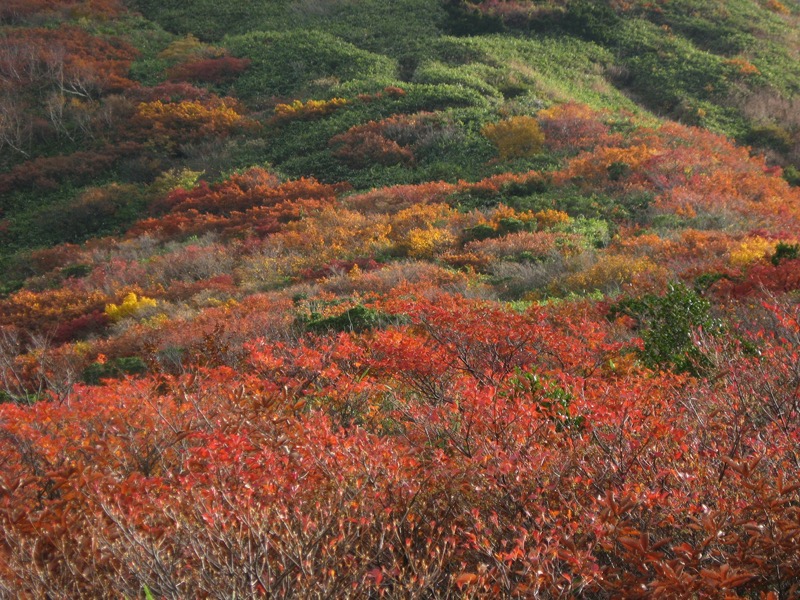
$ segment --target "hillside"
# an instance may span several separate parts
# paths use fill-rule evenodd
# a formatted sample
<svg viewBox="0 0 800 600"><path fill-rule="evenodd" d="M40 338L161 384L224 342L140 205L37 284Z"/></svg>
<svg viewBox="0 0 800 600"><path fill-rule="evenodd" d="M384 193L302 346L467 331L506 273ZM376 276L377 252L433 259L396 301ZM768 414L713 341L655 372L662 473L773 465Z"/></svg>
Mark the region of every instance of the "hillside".
<svg viewBox="0 0 800 600"><path fill-rule="evenodd" d="M241 0L5 0L0 15L0 597L226 598L239 597L354 598L792 598L800 594L800 455L800 2L769 0L548 0Z"/></svg>

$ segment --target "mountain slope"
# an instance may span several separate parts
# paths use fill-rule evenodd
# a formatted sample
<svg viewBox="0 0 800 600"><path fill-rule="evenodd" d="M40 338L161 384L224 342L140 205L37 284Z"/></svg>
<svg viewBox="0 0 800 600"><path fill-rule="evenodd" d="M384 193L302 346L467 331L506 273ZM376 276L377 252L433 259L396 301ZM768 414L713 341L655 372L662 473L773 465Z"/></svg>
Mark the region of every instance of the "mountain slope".
<svg viewBox="0 0 800 600"><path fill-rule="evenodd" d="M792 597L799 579L798 382L800 239L797 4L773 1L517 2L294 0L226 3L135 0L10 0L0 13L0 597L589 597Z"/></svg>

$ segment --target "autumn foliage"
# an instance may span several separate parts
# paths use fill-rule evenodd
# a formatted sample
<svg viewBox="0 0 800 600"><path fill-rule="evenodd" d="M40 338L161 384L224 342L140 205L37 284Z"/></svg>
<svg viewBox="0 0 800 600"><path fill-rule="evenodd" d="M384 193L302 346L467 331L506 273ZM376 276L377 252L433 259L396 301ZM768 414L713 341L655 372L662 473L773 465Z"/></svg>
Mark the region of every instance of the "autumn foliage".
<svg viewBox="0 0 800 600"><path fill-rule="evenodd" d="M505 159L532 156L539 152L544 142L545 137L540 128L538 121L531 117L519 116L485 126L482 133L496 145L501 159Z"/></svg>
<svg viewBox="0 0 800 600"><path fill-rule="evenodd" d="M6 405L4 489L7 507L2 520L7 544L3 581L35 590L71 588L82 593L131 593L144 583L156 594L172 589L191 595L222 589L254 589L264 595L288 591L287 571L293 590L383 590L394 595L416 590L463 589L482 595L571 591L588 595L668 590L690 593L788 591L799 573L790 533L796 525L796 483L787 474L795 428L779 416L796 403L785 387L791 377L791 353L786 336L797 335L796 315L775 304L764 309L770 328L749 334L770 359L752 357L736 343L705 339L702 349L711 359L737 365L711 382L623 367L623 357L637 347L614 341L613 327L587 306L574 311L512 313L484 302L443 295L424 301L400 295L380 306L388 314L406 314L409 321L370 333L255 340L236 372L226 367L205 368L190 376L148 378L77 390L69 403L41 403L29 408ZM260 567L231 579L222 569L198 567L223 554ZM331 569L307 574L292 557L308 552ZM153 550L185 549L178 563L156 563ZM753 395L776 394L768 405L739 400L739 388ZM31 543L47 525L47 552L31 555ZM99 427L109 433L89 448L81 443ZM88 560L97 565L92 577L74 577ZM242 535L262 540L256 551L241 545ZM34 508L22 517L11 508L24 502ZM782 568L764 573L759 561L772 561ZM703 390L705 402L699 405L691 389ZM72 544L78 532L93 544Z"/></svg>
<svg viewBox="0 0 800 600"><path fill-rule="evenodd" d="M396 66L408 84L316 76L282 97L270 88L250 104L235 99L237 85L274 64L255 53L235 57L219 43L142 28L143 59L124 38L102 33L144 22L111 0L9 1L0 10L0 149L11 149L0 173L0 242L7 245L0 282L0 598L80 598L794 598L799 596L800 443L800 193L774 164L714 132L626 112L553 100L543 73L516 65L473 70L462 84L423 84L405 45ZM581 10L594 19L592 3L480 2L464 25L527 24ZM482 40L452 36L440 48L439 76L455 76L456 64L481 49ZM721 64L738 84L764 75L742 53L733 52ZM612 2L614 14L664 10L664 4ZM328 8L293 2L290 14L316 18ZM279 158L285 149L302 147L320 160L311 170L302 156ZM461 145L468 175L455 162L436 162ZM495 96L469 100L496 79L506 86ZM526 77L536 78L537 95L514 92ZM341 41L335 58L367 51ZM778 3L766 3L778 18L789 18ZM314 65L296 61L298 80ZM259 50L278 53L278 40Z"/></svg>

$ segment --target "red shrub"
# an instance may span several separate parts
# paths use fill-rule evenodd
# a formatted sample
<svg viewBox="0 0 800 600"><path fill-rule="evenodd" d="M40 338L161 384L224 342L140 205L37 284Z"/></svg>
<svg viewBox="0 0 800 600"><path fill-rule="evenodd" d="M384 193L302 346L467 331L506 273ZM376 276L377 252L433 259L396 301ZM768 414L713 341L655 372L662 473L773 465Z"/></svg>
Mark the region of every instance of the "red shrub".
<svg viewBox="0 0 800 600"><path fill-rule="evenodd" d="M53 342L57 344L84 338L91 336L98 335L105 331L110 322L105 312L97 310L90 313L62 323L57 327L53 336Z"/></svg>

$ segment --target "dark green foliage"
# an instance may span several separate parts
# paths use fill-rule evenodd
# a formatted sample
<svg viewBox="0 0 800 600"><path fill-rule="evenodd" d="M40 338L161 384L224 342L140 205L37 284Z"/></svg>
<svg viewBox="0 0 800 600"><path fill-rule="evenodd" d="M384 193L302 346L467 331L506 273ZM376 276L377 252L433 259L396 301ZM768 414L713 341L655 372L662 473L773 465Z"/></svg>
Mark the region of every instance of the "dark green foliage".
<svg viewBox="0 0 800 600"><path fill-rule="evenodd" d="M729 277L725 274L712 272L710 273L704 273L695 278L695 289L701 292L705 291L718 281Z"/></svg>
<svg viewBox="0 0 800 600"><path fill-rule="evenodd" d="M309 2L286 0L240 0L236 2L217 2L213 0L134 0L134 5L147 17L156 21L169 31L182 34L191 33L204 40L220 41L225 35L236 35L254 31L306 31L321 29L365 49L395 57L412 56L424 48L427 39L436 35L439 27L447 15L439 0L374 0Z"/></svg>
<svg viewBox="0 0 800 600"><path fill-rule="evenodd" d="M381 92L381 97L362 101L353 93L351 103L327 116L313 120L297 119L273 125L270 135L271 139L263 157L286 175L294 177L311 175L324 182L348 181L357 189L376 187L398 183L417 183L433 180L475 179L492 174L492 169L486 165L493 152L493 146L479 132L487 111L476 105L486 102L476 91L454 86L413 84L402 84L405 95L394 97L379 90L371 92L373 96ZM376 161L361 168L336 158L328 141L335 136L347 132L351 127L401 114L413 114L421 111L442 111L442 120L445 126L426 136L425 142L414 147L414 164L381 165Z"/></svg>
<svg viewBox="0 0 800 600"><path fill-rule="evenodd" d="M484 223L465 229L463 235L463 242L467 243L472 241L488 239L496 236L497 234L496 230L490 225Z"/></svg>
<svg viewBox="0 0 800 600"><path fill-rule="evenodd" d="M128 375L134 375L146 373L147 369L145 362L139 356L132 356L130 357L121 357L113 359L103 363L99 362L95 362L90 365L83 371L82 380L86 383L94 385L98 384L104 379L117 378L121 378Z"/></svg>
<svg viewBox="0 0 800 600"><path fill-rule="evenodd" d="M783 176L788 183L793 186L800 186L800 170L791 164L784 169Z"/></svg>
<svg viewBox="0 0 800 600"><path fill-rule="evenodd" d="M584 38L606 43L614 41L614 32L619 28L621 20L612 7L606 2L599 2L588 0L574 0L568 4L568 12L563 22L565 29Z"/></svg>
<svg viewBox="0 0 800 600"><path fill-rule="evenodd" d="M711 303L694 291L679 283L670 286L666 294L662 296L650 294L637 298L624 300L614 305L609 312L610 318L626 315L636 320L638 329L645 345L639 356L647 366L654 369L670 368L678 372L685 372L695 375L701 375L708 367L710 362L693 340L693 333L700 329L711 334L719 333L721 324L710 316Z"/></svg>
<svg viewBox="0 0 800 600"><path fill-rule="evenodd" d="M484 13L470 8L465 0L447 0L444 5L448 17L443 25L444 29L448 34L456 36L472 36L505 32L506 28L500 16Z"/></svg>
<svg viewBox="0 0 800 600"><path fill-rule="evenodd" d="M134 0L130 3L146 17L159 23L168 31L181 34L192 33L202 40L219 40L226 34L243 32L266 27L289 2L285 0L238 0L234 2L219 2L215 0L193 0L189 3L185 0Z"/></svg>
<svg viewBox="0 0 800 600"><path fill-rule="evenodd" d="M255 100L261 97L291 97L306 96L314 92L321 93L333 84L350 81L391 80L396 76L397 63L389 58L368 52L331 35L320 31L291 31L287 32L255 32L226 39L225 44L234 55L252 60L250 67L238 80L235 86L235 93L244 100Z"/></svg>
<svg viewBox="0 0 800 600"><path fill-rule="evenodd" d="M122 36L138 50L139 54L131 65L129 75L131 79L145 85L155 85L164 80L164 72L170 62L158 57L158 54L172 41L173 36L156 23L134 14L129 14L117 21L106 21L99 29L98 33Z"/></svg>
<svg viewBox="0 0 800 600"><path fill-rule="evenodd" d="M508 218L501 218L498 224L498 233L501 235L507 235L505 234L520 232L528 228L527 224L519 219L506 217Z"/></svg>
<svg viewBox="0 0 800 600"><path fill-rule="evenodd" d="M555 189L546 189L546 183L539 182L534 185L545 187L542 191L528 195L522 189L514 187L505 188L502 202L520 211L529 210L538 211L548 209L562 210L573 217L583 217L608 221L630 220L639 223L644 223L647 219L647 209L652 199L648 194L631 194L616 198L596 192L588 192L576 187L563 187ZM520 191L519 195L510 193Z"/></svg>
<svg viewBox="0 0 800 600"><path fill-rule="evenodd" d="M305 327L310 331L321 332L341 331L348 332L361 332L376 328L381 328L397 322L397 318L377 310L358 305L334 317L312 318L305 323Z"/></svg>
<svg viewBox="0 0 800 600"><path fill-rule="evenodd" d="M608 173L610 181L617 181L623 178L629 173L630 169L629 165L623 162L615 162L608 166Z"/></svg>
<svg viewBox="0 0 800 600"><path fill-rule="evenodd" d="M92 266L85 264L74 264L63 268L60 273L63 278L82 278L88 275L92 270Z"/></svg>
<svg viewBox="0 0 800 600"><path fill-rule="evenodd" d="M24 280L20 279L4 279L0 281L0 298L4 297L20 289L24 286Z"/></svg>
<svg viewBox="0 0 800 600"><path fill-rule="evenodd" d="M784 260L794 260L800 258L800 244L792 244L783 242L779 242L776 247L774 253L771 258L771 263L777 266Z"/></svg>
<svg viewBox="0 0 800 600"><path fill-rule="evenodd" d="M784 128L776 124L760 124L751 126L744 140L747 144L758 147L765 148L770 148L782 153L789 152L792 148L794 144L791 133Z"/></svg>
<svg viewBox="0 0 800 600"><path fill-rule="evenodd" d="M42 246L49 246L64 242L73 243L81 242L91 237L103 235L118 234L139 217L147 204L147 200L141 190L131 185L113 185L106 188L91 188L66 204L58 203L39 209L33 207L13 218L9 233L10 242L8 247L27 248Z"/></svg>

